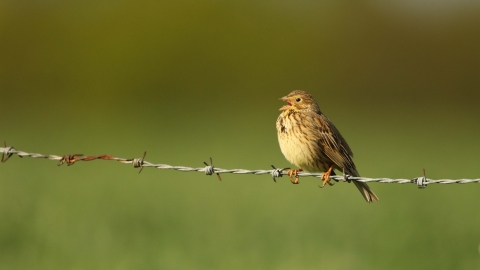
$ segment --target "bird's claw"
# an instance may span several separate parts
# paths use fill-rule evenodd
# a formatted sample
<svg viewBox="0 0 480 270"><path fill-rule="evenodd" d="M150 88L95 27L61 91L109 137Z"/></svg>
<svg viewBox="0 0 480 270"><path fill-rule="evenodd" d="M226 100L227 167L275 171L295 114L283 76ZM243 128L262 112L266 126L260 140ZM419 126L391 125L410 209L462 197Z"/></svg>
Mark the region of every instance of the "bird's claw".
<svg viewBox="0 0 480 270"><path fill-rule="evenodd" d="M330 175L333 169L333 166L331 166L328 171L324 172L321 177L321 180L323 180L323 182L322 186L319 187L322 188L327 184L331 186L335 185L334 184L334 183L330 181Z"/></svg>
<svg viewBox="0 0 480 270"><path fill-rule="evenodd" d="M289 176L292 183L295 184L299 184L299 179L298 172L299 172L302 170L300 169L296 170L288 170L287 172ZM295 180L293 177L291 176L295 176Z"/></svg>
<svg viewBox="0 0 480 270"><path fill-rule="evenodd" d="M335 182L331 182L330 179L326 179L322 182L324 183L320 186L318 187L322 188L327 184L331 186L332 186L336 183Z"/></svg>

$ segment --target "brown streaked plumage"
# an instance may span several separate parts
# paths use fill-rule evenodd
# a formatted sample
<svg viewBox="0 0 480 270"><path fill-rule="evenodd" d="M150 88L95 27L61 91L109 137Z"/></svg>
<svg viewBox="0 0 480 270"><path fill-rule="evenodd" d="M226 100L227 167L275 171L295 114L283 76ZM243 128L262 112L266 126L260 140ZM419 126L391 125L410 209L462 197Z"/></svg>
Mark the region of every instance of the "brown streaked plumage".
<svg viewBox="0 0 480 270"><path fill-rule="evenodd" d="M332 185L328 176L334 175L333 169L343 171L347 174L356 177L360 176L352 159L354 154L345 140L333 124L321 111L314 97L305 91L296 90L285 96L280 99L288 103L280 108L281 113L277 120L276 125L279 143L282 152L287 160L298 167L298 170L291 170L288 172L292 183L297 184L298 180L297 172L303 170L309 172L324 172L322 176L323 183L322 187L328 184ZM353 180L353 182L368 203L379 200L366 183Z"/></svg>

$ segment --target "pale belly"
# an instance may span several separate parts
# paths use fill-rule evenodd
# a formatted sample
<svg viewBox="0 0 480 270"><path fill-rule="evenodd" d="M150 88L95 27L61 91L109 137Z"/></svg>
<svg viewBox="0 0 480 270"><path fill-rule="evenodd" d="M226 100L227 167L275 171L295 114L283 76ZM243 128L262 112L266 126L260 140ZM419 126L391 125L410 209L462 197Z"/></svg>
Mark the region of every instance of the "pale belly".
<svg viewBox="0 0 480 270"><path fill-rule="evenodd" d="M285 133L278 133L279 144L282 152L286 159L291 163L303 170L307 172L323 172L327 170L322 163L319 158L322 154L314 150L318 148L315 142L306 142L295 139Z"/></svg>

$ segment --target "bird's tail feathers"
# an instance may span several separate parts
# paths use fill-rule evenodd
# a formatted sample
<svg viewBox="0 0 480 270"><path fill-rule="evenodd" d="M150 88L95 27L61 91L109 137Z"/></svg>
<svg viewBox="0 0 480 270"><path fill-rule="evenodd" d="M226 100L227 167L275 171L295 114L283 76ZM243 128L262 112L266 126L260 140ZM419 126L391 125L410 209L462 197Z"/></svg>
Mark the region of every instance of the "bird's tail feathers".
<svg viewBox="0 0 480 270"><path fill-rule="evenodd" d="M353 182L367 202L368 203L372 202L374 200L378 202L379 200L379 199L376 195L370 188L366 183L361 182L353 180Z"/></svg>

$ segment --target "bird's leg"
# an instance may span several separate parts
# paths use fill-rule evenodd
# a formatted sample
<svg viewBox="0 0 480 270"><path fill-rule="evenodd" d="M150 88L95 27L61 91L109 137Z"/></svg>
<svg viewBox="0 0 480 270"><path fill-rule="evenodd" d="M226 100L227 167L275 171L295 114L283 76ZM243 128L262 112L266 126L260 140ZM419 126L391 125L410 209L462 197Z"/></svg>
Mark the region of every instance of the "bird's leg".
<svg viewBox="0 0 480 270"><path fill-rule="evenodd" d="M297 169L299 170L288 170L287 172L289 176L292 183L294 184L298 184L299 182L299 177L297 173L303 170L301 169ZM295 178L294 180L292 176L295 176Z"/></svg>
<svg viewBox="0 0 480 270"><path fill-rule="evenodd" d="M332 173L333 167L334 166L330 166L330 167L327 171L323 173L321 178L323 181L323 183L321 187L322 189L327 183L331 186L334 184L330 182L330 174Z"/></svg>

